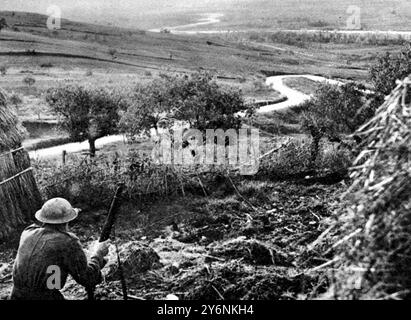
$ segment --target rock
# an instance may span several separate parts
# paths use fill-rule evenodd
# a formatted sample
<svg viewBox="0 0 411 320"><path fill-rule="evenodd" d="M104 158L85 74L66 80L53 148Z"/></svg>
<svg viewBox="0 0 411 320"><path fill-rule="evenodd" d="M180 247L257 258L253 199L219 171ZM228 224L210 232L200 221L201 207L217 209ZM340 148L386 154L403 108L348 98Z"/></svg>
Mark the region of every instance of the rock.
<svg viewBox="0 0 411 320"><path fill-rule="evenodd" d="M127 243L126 243L119 248L121 260L125 277L129 278L136 274L143 273L151 269L158 268L160 265L160 258L156 252L149 246L137 241L132 241ZM107 266L103 269L106 279L110 281L120 280L120 274L118 268L117 257L114 246L112 246L109 253Z"/></svg>

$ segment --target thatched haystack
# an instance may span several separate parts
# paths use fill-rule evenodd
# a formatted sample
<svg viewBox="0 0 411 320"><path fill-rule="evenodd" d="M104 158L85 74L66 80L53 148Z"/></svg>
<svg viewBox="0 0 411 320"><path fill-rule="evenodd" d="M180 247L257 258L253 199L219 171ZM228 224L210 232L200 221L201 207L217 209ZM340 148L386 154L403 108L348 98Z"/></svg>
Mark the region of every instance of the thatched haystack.
<svg viewBox="0 0 411 320"><path fill-rule="evenodd" d="M11 108L6 106L6 96L0 88L0 153L13 149L17 148L21 143L24 131L19 123L16 115Z"/></svg>
<svg viewBox="0 0 411 320"><path fill-rule="evenodd" d="M7 107L6 96L0 90L0 240L10 235L16 228L32 219L34 212L41 204L41 197L30 166L30 160L26 151L20 147L23 136L23 131L14 112Z"/></svg>
<svg viewBox="0 0 411 320"><path fill-rule="evenodd" d="M352 184L344 197L352 206L344 212L338 223L340 241L337 250L337 270L334 290L335 297L343 299L398 299L411 297L411 102L411 78L401 81L382 106L378 109L374 118L360 128L356 134L363 139L361 150L351 169Z"/></svg>

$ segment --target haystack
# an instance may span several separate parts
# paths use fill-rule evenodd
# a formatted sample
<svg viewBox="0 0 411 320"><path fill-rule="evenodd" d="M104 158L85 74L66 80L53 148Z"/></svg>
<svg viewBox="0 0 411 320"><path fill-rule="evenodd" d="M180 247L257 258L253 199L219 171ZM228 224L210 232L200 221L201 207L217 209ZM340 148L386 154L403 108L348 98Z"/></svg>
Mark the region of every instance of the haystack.
<svg viewBox="0 0 411 320"><path fill-rule="evenodd" d="M7 105L6 95L0 90L0 239L7 237L20 226L27 223L32 219L34 211L41 205L41 197L30 166L30 160L28 154L21 146L24 131L20 125L16 115Z"/></svg>
<svg viewBox="0 0 411 320"><path fill-rule="evenodd" d="M387 97L384 104L378 109L374 118L360 128L356 134L363 139L360 152L351 169L352 185L343 198L351 205L338 222L340 240L337 247L337 270L334 291L335 297L345 299L399 299L411 297L411 102L411 79L407 78L398 84L394 91Z"/></svg>

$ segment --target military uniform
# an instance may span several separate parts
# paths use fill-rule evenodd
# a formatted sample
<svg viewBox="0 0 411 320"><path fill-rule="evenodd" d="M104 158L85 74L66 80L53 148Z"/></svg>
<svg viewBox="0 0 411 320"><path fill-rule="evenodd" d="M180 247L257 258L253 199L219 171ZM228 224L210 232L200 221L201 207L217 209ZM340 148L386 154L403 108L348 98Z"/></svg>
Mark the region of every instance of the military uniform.
<svg viewBox="0 0 411 320"><path fill-rule="evenodd" d="M57 266L61 273L60 284L63 289L69 274L80 284L86 287L90 287L100 283L102 279L101 270L105 263L104 258L95 253L88 261L78 238L73 233L58 230L52 226L46 225L43 227L36 225L32 225L24 230L21 237L18 251L13 270L13 280L14 284L12 293L10 298L13 300L60 300L65 299L58 289L48 288L48 281L52 275L49 268L51 266Z"/></svg>

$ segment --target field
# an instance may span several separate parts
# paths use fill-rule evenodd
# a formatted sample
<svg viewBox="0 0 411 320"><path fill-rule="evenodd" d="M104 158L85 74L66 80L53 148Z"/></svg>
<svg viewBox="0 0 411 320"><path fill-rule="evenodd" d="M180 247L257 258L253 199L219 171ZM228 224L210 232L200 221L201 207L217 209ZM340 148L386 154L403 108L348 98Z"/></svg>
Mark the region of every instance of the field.
<svg viewBox="0 0 411 320"><path fill-rule="evenodd" d="M262 154L268 153L261 162L258 174L247 177L218 168L188 171L147 163L154 145L147 139L138 139L134 144L118 143L108 144L98 150L96 159L91 159L81 152L68 154L63 164L60 156L33 160L35 175L44 198L63 196L84 210L72 229L87 247L98 238L115 184L125 181L130 190L123 196L116 234L125 259L129 258L128 245L137 241L150 262L137 271L131 262L126 268L129 292L134 298L163 299L171 292L181 299L307 299L326 298L332 283L326 269L319 268L333 257L333 243L319 238L336 218L335 212L342 205L339 199L349 183L347 167L352 154L334 141L321 142L322 154L311 164L311 137L302 129L298 107L256 115L247 125L260 128ZM300 76L308 74L344 81L354 81L369 86L369 69L381 53L399 51L403 46L395 43L371 43L364 41L349 43L316 42L305 39L281 41L271 36L271 29L330 28L344 28L346 8L357 1L343 0L330 6L325 0L300 2L296 0L278 1L257 0L234 1L237 5L232 11L232 0L187 7L185 1L178 1L171 14L165 9L156 13L147 8L149 14L137 22L123 20L121 24L99 17L95 22L106 21L104 26L63 19L61 30L50 31L46 28L44 15L24 12L0 11L0 18L4 16L9 26L0 32L0 87L11 97L19 97L15 105L28 133L23 144L29 151L68 142L68 134L58 129L58 117L51 112L45 100L47 89L70 85L112 88L124 92L139 84L146 84L165 75L181 75L204 71L211 73L222 88L241 90L247 104L286 101L282 93L264 85L267 77L281 75L296 75L283 81L285 85L302 93L313 94L318 87L318 83ZM363 29L405 30L411 14L406 1L358 1L363 8ZM214 12L213 8L224 14L219 22L206 28L243 30L237 33L189 35L150 32L143 29L194 23L206 13ZM18 241L18 233L8 241L0 244L0 299L6 299L11 289L11 271ZM97 299L120 299L120 283L117 278L109 279L96 290ZM64 291L65 296L74 299L85 299L85 290L70 279ZM160 26L160 16L168 14Z"/></svg>

